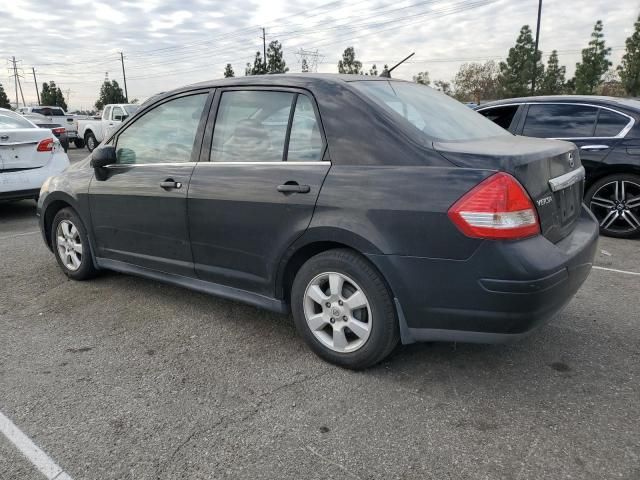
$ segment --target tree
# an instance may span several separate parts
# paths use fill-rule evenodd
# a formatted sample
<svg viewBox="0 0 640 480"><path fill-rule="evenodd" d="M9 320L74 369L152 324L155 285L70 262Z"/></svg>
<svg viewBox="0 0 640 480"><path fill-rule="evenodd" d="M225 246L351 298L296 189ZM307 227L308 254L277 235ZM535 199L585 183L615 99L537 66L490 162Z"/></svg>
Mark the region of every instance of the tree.
<svg viewBox="0 0 640 480"><path fill-rule="evenodd" d="M303 58L301 64L301 69L302 73L307 73L309 72L309 68L308 63L306 58Z"/></svg>
<svg viewBox="0 0 640 480"><path fill-rule="evenodd" d="M510 48L506 62L500 62L500 84L502 91L502 95L508 98L512 97L525 96L530 95L535 66L536 78L536 84L539 85L544 72L544 67L541 61L541 52L535 50L535 44L530 27L525 24L521 29L514 47Z"/></svg>
<svg viewBox="0 0 640 480"><path fill-rule="evenodd" d="M565 90L565 79L566 67L562 66L559 66L557 51L553 50L550 56L541 82L538 87L538 93L544 95L555 95L563 93Z"/></svg>
<svg viewBox="0 0 640 480"><path fill-rule="evenodd" d="M11 108L10 102L2 84L0 82L0 108L12 109Z"/></svg>
<svg viewBox="0 0 640 480"><path fill-rule="evenodd" d="M98 110L102 110L106 104L111 104L124 103L127 101L122 89L115 79L111 81L105 80L100 88L99 99L95 103L95 108Z"/></svg>
<svg viewBox="0 0 640 480"><path fill-rule="evenodd" d="M224 72L224 77L227 78L233 77L235 76L234 71L231 64L229 63L227 63Z"/></svg>
<svg viewBox="0 0 640 480"><path fill-rule="evenodd" d="M634 25L635 29L634 33L626 39L626 48L621 63L617 68L621 81L627 93L632 96L636 96L640 95L640 15Z"/></svg>
<svg viewBox="0 0 640 480"><path fill-rule="evenodd" d="M285 73L289 71L283 56L282 46L279 41L275 40L270 42L267 51L267 73Z"/></svg>
<svg viewBox="0 0 640 480"><path fill-rule="evenodd" d="M67 111L67 105L62 92L60 88L56 86L55 81L50 81L49 83L45 82L43 83L42 90L40 94L41 104L47 106L58 106Z"/></svg>
<svg viewBox="0 0 640 480"><path fill-rule="evenodd" d="M245 76L254 75L258 75L268 73L261 54L259 50L258 52L257 50L253 65L252 67L250 63L246 63Z"/></svg>
<svg viewBox="0 0 640 480"><path fill-rule="evenodd" d="M426 71L422 72L419 72L417 75L413 76L413 81L419 84L426 85L430 85L429 73Z"/></svg>
<svg viewBox="0 0 640 480"><path fill-rule="evenodd" d="M605 46L602 21L598 20L594 27L588 47L582 50L582 62L576 63L575 82L575 89L577 94L593 94L595 90L602 82L602 78L612 64L608 59L612 49Z"/></svg>
<svg viewBox="0 0 640 480"><path fill-rule="evenodd" d="M376 64L373 64L370 70L369 71L369 75L374 76L378 76L378 72Z"/></svg>
<svg viewBox="0 0 640 480"><path fill-rule="evenodd" d="M626 95L626 88L618 75L617 70L611 69L604 75L602 84L596 89L596 94L599 95L619 97L622 97Z"/></svg>
<svg viewBox="0 0 640 480"><path fill-rule="evenodd" d="M355 55L355 51L353 47L347 47L344 51L342 56L342 60L338 61L338 69L339 73L344 74L362 74L362 63L356 59Z"/></svg>
<svg viewBox="0 0 640 480"><path fill-rule="evenodd" d="M438 80L434 82L434 87L439 91L447 95L452 95L451 84L448 82L440 80Z"/></svg>
<svg viewBox="0 0 640 480"><path fill-rule="evenodd" d="M494 61L488 61L483 64L479 63L466 63L461 66L453 81L455 88L455 95L459 100L470 101L480 104L481 100L488 100L496 97L499 87L499 71L498 67Z"/></svg>

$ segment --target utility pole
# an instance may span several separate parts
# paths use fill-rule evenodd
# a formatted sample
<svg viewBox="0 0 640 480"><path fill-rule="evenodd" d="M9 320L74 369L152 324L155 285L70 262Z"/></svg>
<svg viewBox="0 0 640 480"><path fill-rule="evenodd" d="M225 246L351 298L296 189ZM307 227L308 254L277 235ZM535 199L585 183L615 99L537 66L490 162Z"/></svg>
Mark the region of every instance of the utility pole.
<svg viewBox="0 0 640 480"><path fill-rule="evenodd" d="M40 106L40 98L39 93L37 80L36 78L35 67L32 67L34 82L36 90L38 106Z"/></svg>
<svg viewBox="0 0 640 480"><path fill-rule="evenodd" d="M541 20L542 0L539 0L537 23L536 35L535 42L535 47L533 69L533 73L531 93L533 96L535 93L536 80L537 72L537 59L539 40Z"/></svg>
<svg viewBox="0 0 640 480"><path fill-rule="evenodd" d="M120 52L121 60L123 75L124 82L125 96L125 100L127 104L128 102L128 96L126 78L125 67L124 65L123 52Z"/></svg>
<svg viewBox="0 0 640 480"><path fill-rule="evenodd" d="M14 74L14 83L16 98L16 109L17 109L19 105L18 94L18 76L17 72L15 56L13 56L12 59Z"/></svg>
<svg viewBox="0 0 640 480"><path fill-rule="evenodd" d="M22 97L23 106L26 106L26 104L23 93L21 86L21 84L19 76L15 77L17 78L18 86L20 91L21 99Z"/></svg>
<svg viewBox="0 0 640 480"><path fill-rule="evenodd" d="M266 71L267 66L266 47L266 35L265 28L262 28L263 36L262 34L263 42L263 59L265 71Z"/></svg>

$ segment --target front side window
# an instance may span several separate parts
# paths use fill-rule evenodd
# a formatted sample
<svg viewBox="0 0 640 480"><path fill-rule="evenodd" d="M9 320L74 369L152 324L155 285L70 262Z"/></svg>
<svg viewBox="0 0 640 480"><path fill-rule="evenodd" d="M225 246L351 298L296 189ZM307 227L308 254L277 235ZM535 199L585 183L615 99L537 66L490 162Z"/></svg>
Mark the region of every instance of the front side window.
<svg viewBox="0 0 640 480"><path fill-rule="evenodd" d="M394 112L408 124L421 132L430 140L450 141L479 139L506 135L510 134L463 104L442 93L425 86L410 82L392 81L356 81L351 83L354 87L368 97L388 110Z"/></svg>
<svg viewBox="0 0 640 480"><path fill-rule="evenodd" d="M103 113L103 118L108 120L112 117L110 117L112 107L110 106L106 107Z"/></svg>
<svg viewBox="0 0 640 480"><path fill-rule="evenodd" d="M589 106L564 104L532 104L529 107L522 135L526 136L542 138L572 138L591 137L594 135L597 113L597 108Z"/></svg>
<svg viewBox="0 0 640 480"><path fill-rule="evenodd" d="M177 98L164 103L146 113L139 118L118 136L116 148L116 153L119 164L138 164L161 163L190 162L191 156L198 127L207 98L208 94L203 93Z"/></svg>
<svg viewBox="0 0 640 480"><path fill-rule="evenodd" d="M123 109L119 107L114 107L113 110L113 115L112 117L114 121L120 121L124 120L125 116Z"/></svg>
<svg viewBox="0 0 640 480"><path fill-rule="evenodd" d="M217 114L210 157L212 162L278 162L283 160L285 142L291 107L295 94L287 92L267 91L227 91L222 94Z"/></svg>
<svg viewBox="0 0 640 480"><path fill-rule="evenodd" d="M629 118L612 111L604 109L601 109L598 117L595 134L596 137L616 137L626 126L630 122Z"/></svg>
<svg viewBox="0 0 640 480"><path fill-rule="evenodd" d="M485 109L478 112L479 113L498 125L503 128L507 130L509 129L518 109L518 105L511 105L509 106L503 106Z"/></svg>

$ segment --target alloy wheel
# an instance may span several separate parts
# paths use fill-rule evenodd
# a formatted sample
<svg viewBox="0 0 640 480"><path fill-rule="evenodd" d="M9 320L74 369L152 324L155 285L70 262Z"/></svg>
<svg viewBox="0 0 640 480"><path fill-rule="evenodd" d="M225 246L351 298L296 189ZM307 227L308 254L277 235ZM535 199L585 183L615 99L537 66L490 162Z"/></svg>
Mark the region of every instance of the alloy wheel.
<svg viewBox="0 0 640 480"><path fill-rule="evenodd" d="M63 264L69 271L76 271L80 266L82 261L83 247L81 240L79 231L75 225L69 220L62 220L58 225L56 231L56 242L58 254Z"/></svg>
<svg viewBox="0 0 640 480"><path fill-rule="evenodd" d="M372 320L370 304L363 290L351 278L344 274L335 272L326 272L318 275L310 281L305 291L304 300L304 315L309 328L317 340L329 349L341 353L353 352L361 348L366 342L371 332Z"/></svg>
<svg viewBox="0 0 640 480"><path fill-rule="evenodd" d="M598 220L601 228L610 232L621 234L631 233L640 230L640 184L626 180L616 180L603 185L595 192L590 201L589 207Z"/></svg>

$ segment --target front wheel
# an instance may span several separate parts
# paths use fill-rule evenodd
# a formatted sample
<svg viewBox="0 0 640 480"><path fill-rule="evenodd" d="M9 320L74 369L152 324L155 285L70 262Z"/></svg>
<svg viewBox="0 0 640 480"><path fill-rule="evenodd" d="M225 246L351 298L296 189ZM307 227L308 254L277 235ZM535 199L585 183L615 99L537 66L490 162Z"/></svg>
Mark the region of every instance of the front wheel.
<svg viewBox="0 0 640 480"><path fill-rule="evenodd" d="M633 174L615 174L603 178L597 181L590 187L585 196L585 202L597 219L600 225L600 232L604 235L619 238L632 238L640 235L640 176Z"/></svg>
<svg viewBox="0 0 640 480"><path fill-rule="evenodd" d="M291 305L295 324L298 331L312 350L323 359L340 366L353 369L367 368L379 362L389 355L399 341L399 332L392 296L382 277L366 259L351 250L335 249L318 254L307 261L296 274L291 293Z"/></svg>
<svg viewBox="0 0 640 480"><path fill-rule="evenodd" d="M52 243L57 262L65 274L69 277L75 280L84 280L95 276L97 270L93 264L88 238L85 227L76 212L70 208L63 208L56 215L52 223L51 232Z"/></svg>
<svg viewBox="0 0 640 480"><path fill-rule="evenodd" d="M85 135L84 142L88 150L91 152L98 146L98 143L96 138L93 132L87 132Z"/></svg>

